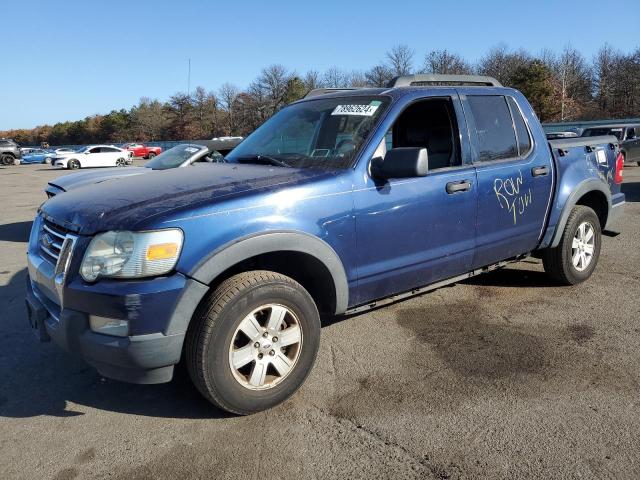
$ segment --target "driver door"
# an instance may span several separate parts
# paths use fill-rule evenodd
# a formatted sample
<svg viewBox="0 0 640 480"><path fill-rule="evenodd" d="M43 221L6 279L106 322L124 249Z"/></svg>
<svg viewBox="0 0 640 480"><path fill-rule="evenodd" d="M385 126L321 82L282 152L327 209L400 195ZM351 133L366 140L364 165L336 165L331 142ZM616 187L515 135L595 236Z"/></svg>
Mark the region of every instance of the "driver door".
<svg viewBox="0 0 640 480"><path fill-rule="evenodd" d="M89 150L84 154L84 158L81 159L82 167L94 167L101 166L101 157L102 155L100 147L94 147Z"/></svg>
<svg viewBox="0 0 640 480"><path fill-rule="evenodd" d="M426 148L429 155L429 173L424 177L391 179L383 182L369 177L364 188L354 188L358 253L358 297L355 302L360 304L399 293L462 274L470 270L474 253L477 204L477 182L467 145L460 145L460 132L466 131L458 96L453 93L449 96L419 100L407 106L399 116L373 156L383 156L388 148L405 147Z"/></svg>

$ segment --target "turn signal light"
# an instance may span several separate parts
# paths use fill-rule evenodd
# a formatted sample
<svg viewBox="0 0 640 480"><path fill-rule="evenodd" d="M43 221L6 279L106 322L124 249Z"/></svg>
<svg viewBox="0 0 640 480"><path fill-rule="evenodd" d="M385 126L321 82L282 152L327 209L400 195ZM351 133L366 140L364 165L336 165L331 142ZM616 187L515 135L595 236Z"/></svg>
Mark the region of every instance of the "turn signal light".
<svg viewBox="0 0 640 480"><path fill-rule="evenodd" d="M146 259L149 260L164 260L173 258L176 256L178 249L178 244L174 243L163 243L161 244L151 245L147 248Z"/></svg>

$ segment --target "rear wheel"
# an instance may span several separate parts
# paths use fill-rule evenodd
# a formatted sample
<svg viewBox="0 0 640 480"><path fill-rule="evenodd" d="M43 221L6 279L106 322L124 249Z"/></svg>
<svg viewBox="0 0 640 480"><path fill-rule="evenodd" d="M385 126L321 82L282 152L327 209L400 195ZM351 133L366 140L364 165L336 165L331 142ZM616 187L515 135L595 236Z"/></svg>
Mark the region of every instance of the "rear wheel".
<svg viewBox="0 0 640 480"><path fill-rule="evenodd" d="M148 159L151 159L155 157L157 155L153 152L149 152L148 157Z"/></svg>
<svg viewBox="0 0 640 480"><path fill-rule="evenodd" d="M546 272L555 280L566 285L573 285L587 280L593 272L598 262L601 246L601 232L599 219L594 211L586 206L579 205L572 208L560 241L557 247L544 250L542 256L543 264Z"/></svg>
<svg viewBox="0 0 640 480"><path fill-rule="evenodd" d="M14 159L13 155L9 154L3 154L1 155L0 156L0 164L7 166L11 165L14 163Z"/></svg>
<svg viewBox="0 0 640 480"><path fill-rule="evenodd" d="M77 169L81 168L80 162L78 160L74 159L68 161L67 166L68 169Z"/></svg>
<svg viewBox="0 0 640 480"><path fill-rule="evenodd" d="M319 344L320 322L316 306L308 292L291 278L270 271L251 271L234 276L220 284L198 309L189 327L186 340L186 358L190 375L198 390L213 404L230 412L244 415L268 409L287 399L302 385L313 365Z"/></svg>

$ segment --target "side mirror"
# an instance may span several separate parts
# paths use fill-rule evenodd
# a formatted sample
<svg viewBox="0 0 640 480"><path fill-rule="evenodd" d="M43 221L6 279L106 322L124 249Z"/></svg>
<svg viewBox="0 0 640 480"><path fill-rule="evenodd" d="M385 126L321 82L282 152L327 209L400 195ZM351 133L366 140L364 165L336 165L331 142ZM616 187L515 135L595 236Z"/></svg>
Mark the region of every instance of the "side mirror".
<svg viewBox="0 0 640 480"><path fill-rule="evenodd" d="M428 172L428 154L426 148L412 147L398 147L387 151L384 158L378 157L372 159L371 168L372 177L382 179L421 177L426 176Z"/></svg>

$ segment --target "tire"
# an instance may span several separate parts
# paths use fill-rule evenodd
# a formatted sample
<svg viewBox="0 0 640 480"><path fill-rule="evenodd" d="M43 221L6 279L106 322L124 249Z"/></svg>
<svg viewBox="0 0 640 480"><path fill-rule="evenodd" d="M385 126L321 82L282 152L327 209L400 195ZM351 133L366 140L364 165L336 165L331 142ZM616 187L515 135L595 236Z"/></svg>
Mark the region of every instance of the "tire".
<svg viewBox="0 0 640 480"><path fill-rule="evenodd" d="M147 157L148 159L152 159L157 155L153 152L150 152Z"/></svg>
<svg viewBox="0 0 640 480"><path fill-rule="evenodd" d="M600 222L594 210L587 206L577 205L571 211L560 241L557 247L544 250L542 254L542 258L545 271L551 278L564 285L575 285L588 279L596 267L599 258L601 246L601 231ZM587 226L583 236L579 230L583 225ZM589 237L589 227L593 234L591 238L585 242L584 240ZM585 256L580 260L581 250ZM587 257L590 249L592 257ZM578 255L577 266L575 259ZM574 246L574 240L578 241Z"/></svg>
<svg viewBox="0 0 640 480"><path fill-rule="evenodd" d="M79 161L75 159L72 159L67 162L67 168L70 169L80 169L81 167L81 165Z"/></svg>
<svg viewBox="0 0 640 480"><path fill-rule="evenodd" d="M269 271L251 271L236 275L224 281L202 302L191 321L186 338L186 362L191 379L202 395L219 408L235 414L246 415L271 408L292 396L303 383L313 367L319 345L320 333L320 320L317 308L309 293L298 283L289 277ZM280 327L265 333L270 321L278 318L285 319ZM237 369L231 364L235 358L239 359ZM286 368L285 356L292 366ZM264 370L264 376L256 375ZM250 335L243 333L250 330Z"/></svg>
<svg viewBox="0 0 640 480"><path fill-rule="evenodd" d="M126 165L126 160L124 158L120 158L116 160L116 166L119 167L125 167Z"/></svg>
<svg viewBox="0 0 640 480"><path fill-rule="evenodd" d="M13 164L15 159L12 154L4 154L0 155L0 164L7 166L9 166Z"/></svg>

